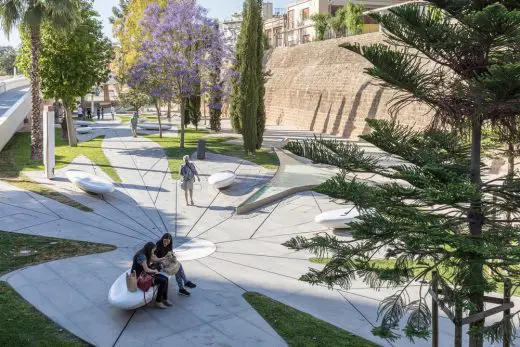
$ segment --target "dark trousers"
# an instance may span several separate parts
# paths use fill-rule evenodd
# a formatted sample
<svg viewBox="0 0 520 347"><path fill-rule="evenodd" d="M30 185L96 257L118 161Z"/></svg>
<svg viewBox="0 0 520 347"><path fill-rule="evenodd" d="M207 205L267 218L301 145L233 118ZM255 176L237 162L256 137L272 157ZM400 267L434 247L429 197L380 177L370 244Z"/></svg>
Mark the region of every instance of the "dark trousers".
<svg viewBox="0 0 520 347"><path fill-rule="evenodd" d="M167 300L168 292L168 279L166 276L158 274L160 275L154 275L154 285L157 286L157 290L156 301L158 302L162 302L166 300Z"/></svg>

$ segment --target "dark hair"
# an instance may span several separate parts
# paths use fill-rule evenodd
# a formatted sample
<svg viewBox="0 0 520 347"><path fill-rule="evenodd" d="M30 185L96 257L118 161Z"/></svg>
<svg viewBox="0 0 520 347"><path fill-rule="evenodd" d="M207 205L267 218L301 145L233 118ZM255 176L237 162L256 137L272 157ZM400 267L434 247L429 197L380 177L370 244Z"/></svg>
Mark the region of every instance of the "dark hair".
<svg viewBox="0 0 520 347"><path fill-rule="evenodd" d="M143 253L146 257L147 261L147 265L150 262L153 250L156 246L153 242L149 242L145 244L143 248L138 251L134 257L135 258L139 253Z"/></svg>
<svg viewBox="0 0 520 347"><path fill-rule="evenodd" d="M157 256L161 258L163 257L169 252L173 250L173 239L171 234L166 232L156 244L157 248L155 252ZM170 240L170 241L169 245L165 247L163 242L165 239Z"/></svg>

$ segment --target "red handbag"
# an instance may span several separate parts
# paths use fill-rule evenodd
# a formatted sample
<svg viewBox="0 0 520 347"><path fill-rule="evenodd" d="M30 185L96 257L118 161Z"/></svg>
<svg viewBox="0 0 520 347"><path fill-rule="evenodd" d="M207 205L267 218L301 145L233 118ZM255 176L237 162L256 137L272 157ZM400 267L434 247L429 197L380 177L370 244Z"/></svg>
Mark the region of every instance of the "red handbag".
<svg viewBox="0 0 520 347"><path fill-rule="evenodd" d="M153 276L143 271L141 273L137 279L137 287L143 291L143 293L145 293L153 286L153 282L154 280Z"/></svg>

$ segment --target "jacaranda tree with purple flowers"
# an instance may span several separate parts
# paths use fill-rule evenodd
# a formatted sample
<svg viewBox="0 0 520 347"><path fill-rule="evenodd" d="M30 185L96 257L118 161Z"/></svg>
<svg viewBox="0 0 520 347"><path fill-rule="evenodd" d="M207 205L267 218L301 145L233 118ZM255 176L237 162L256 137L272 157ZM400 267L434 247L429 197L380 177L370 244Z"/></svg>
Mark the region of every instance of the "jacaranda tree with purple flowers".
<svg viewBox="0 0 520 347"><path fill-rule="evenodd" d="M204 93L215 88L219 88L215 78L204 78L217 70L216 64L221 64L225 50L217 42L220 34L214 20L207 17L207 11L192 0L178 0L169 2L163 8L157 4L149 4L142 22L143 27L144 41L141 48L141 54L136 65L131 71L131 85L143 87L149 92L151 97L161 101L178 103L181 108L181 130L180 147L184 148L185 110L186 104L182 101Z"/></svg>

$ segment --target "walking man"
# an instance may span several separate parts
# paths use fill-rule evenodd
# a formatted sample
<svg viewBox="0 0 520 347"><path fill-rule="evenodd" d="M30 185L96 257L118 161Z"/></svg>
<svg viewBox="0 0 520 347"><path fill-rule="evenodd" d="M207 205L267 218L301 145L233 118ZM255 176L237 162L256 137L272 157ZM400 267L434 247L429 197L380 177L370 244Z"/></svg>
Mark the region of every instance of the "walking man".
<svg viewBox="0 0 520 347"><path fill-rule="evenodd" d="M132 133L133 137L137 137L137 128L138 120L137 113L134 113L134 114L131 120L131 125Z"/></svg>
<svg viewBox="0 0 520 347"><path fill-rule="evenodd" d="M115 108L113 104L111 106L111 112L112 120L116 119L115 118Z"/></svg>
<svg viewBox="0 0 520 347"><path fill-rule="evenodd" d="M101 110L99 106L98 106L96 110L97 118L97 120L100 120L101 112Z"/></svg>

